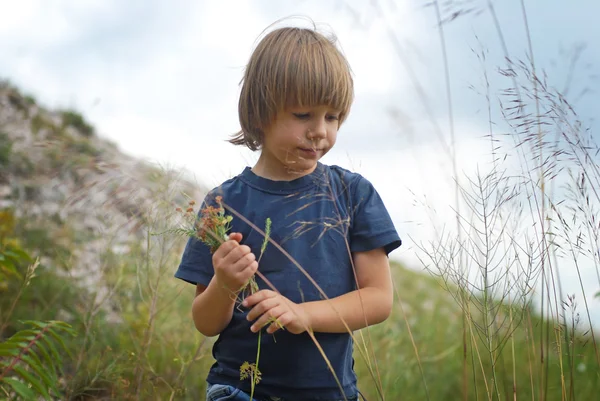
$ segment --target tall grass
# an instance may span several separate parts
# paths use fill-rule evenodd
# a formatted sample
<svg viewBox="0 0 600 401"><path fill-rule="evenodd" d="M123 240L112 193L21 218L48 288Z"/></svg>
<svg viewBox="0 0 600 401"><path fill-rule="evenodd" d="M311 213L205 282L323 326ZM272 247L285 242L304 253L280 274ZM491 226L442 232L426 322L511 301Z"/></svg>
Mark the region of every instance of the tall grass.
<svg viewBox="0 0 600 401"><path fill-rule="evenodd" d="M432 117L432 123L452 164L456 195L453 206L456 228L446 225L436 238L417 247L424 267L441 280L444 288L455 300L463 320L462 399L522 399L587 399L599 385L600 363L597 350L597 342L581 272L585 268L598 270L598 223L594 214L600 199L597 195L599 148L562 91L558 91L536 64L525 1L521 0L518 9L525 33L526 58L523 62L508 52L501 25L492 1L444 2L444 14L438 1L432 1L439 32L448 103L449 125L443 130ZM494 23L506 65L499 67L499 77L506 85L499 95L498 106L491 101L488 70L484 70L491 150L489 162L471 176L457 174L450 75L443 26L469 14L488 14ZM576 304L574 295L563 293L559 266L571 266L576 270L584 305ZM403 50L389 27L401 61L408 64ZM584 365L593 372L589 380L580 379ZM409 76L420 94L421 86L412 72ZM492 121L493 111L501 113L502 121ZM501 122L507 127L509 133L498 134ZM424 108L431 110L426 97L420 96ZM577 309L583 307L584 324ZM518 381L527 376L528 382ZM446 146L446 137L452 145Z"/></svg>

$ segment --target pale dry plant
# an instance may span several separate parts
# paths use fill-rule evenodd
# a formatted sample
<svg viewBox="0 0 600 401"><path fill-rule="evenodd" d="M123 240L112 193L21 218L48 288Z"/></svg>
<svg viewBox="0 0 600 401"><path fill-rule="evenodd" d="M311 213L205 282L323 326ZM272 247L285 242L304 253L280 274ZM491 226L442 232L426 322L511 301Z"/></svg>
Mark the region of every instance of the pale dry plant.
<svg viewBox="0 0 600 401"><path fill-rule="evenodd" d="M182 370L175 383L169 383L162 379L148 360L148 352L154 341L158 314L168 314L171 305L180 294L168 294L163 284L172 278L172 266L176 262L172 250L177 247L178 238L172 236L154 235L155 233L164 231L171 227L174 220L177 216L173 205L182 192L182 173L167 169L154 176L156 188L153 192L152 202L142 209L145 235L144 259L139 261L136 270L138 295L141 301L147 308L147 321L139 347L136 351L136 362L134 370L135 381L134 386L135 396L138 400L143 394L145 384L149 376L162 381L163 385L168 385L173 393L177 391L175 385L183 380L181 376L187 369ZM200 352L201 344L196 348L195 355Z"/></svg>
<svg viewBox="0 0 600 401"><path fill-rule="evenodd" d="M121 348L116 358L119 362L106 367L115 370L131 365L132 382L127 382L122 395L139 399L152 395L164 394L157 388L166 388L172 399L185 391L185 381L192 365L203 358L204 340L198 341L192 349L188 346L183 354L178 348L179 343L167 337L164 326L169 324L166 320L181 295L181 291L173 291L172 280L172 266L176 264L178 255L172 250L181 248L181 240L175 236L153 235L173 226L179 217L174 206L185 200L183 193L191 192L195 186L185 179L183 172L160 166L137 165L134 169L125 169L121 166L105 166L109 174L87 184L84 189L87 193L110 191L104 208L111 210L117 209L127 217L126 222L118 219L114 222L108 213L104 222L107 229L104 235L107 256L98 255L101 263L96 295L87 309L82 321L86 329L84 345L94 341L91 330L98 324L97 317L100 310L109 310L115 321L119 321L125 335L129 334L131 349ZM179 364L178 374L166 376L162 368L153 363L153 358L165 352L172 352ZM79 354L77 367L82 366L88 348L84 346ZM113 254L113 245L126 248L123 254ZM86 202L86 196L74 197L73 202ZM136 322L144 322L141 331ZM135 316L127 318L133 308ZM104 372L102 376L111 376L110 372ZM161 344L158 350L154 346L157 342ZM89 381L88 386L95 385Z"/></svg>
<svg viewBox="0 0 600 401"><path fill-rule="evenodd" d="M467 319L467 333L470 349L477 361L472 367L480 366L488 397L500 398L500 381L506 382L505 373L499 369L503 349L511 339L513 331L520 323L531 302L530 295L540 273L539 260L522 225L523 206L518 196L521 186L518 177L510 177L495 171L485 175L480 173L473 179L462 177L469 184L461 187L461 200L466 214L461 215L460 229L463 235L459 237L454 230L448 229L442 231L435 240L418 246L423 265L434 275L440 277L446 290L454 297ZM484 369L483 358L490 361L490 372ZM473 380L474 389L477 394L477 382Z"/></svg>
<svg viewBox="0 0 600 401"><path fill-rule="evenodd" d="M578 263L580 254L586 253L597 267L598 258L597 229L598 225L590 199L597 200L597 163L594 159L596 147L590 147L582 138L582 124L564 116L576 114L564 95L550 88L536 66L525 1L520 1L519 13L525 30L527 61L513 61L504 38L503 29L492 1L477 0L443 2L433 1L426 3L435 9L440 38L448 104L450 145L435 118L428 100L400 41L388 25L390 38L417 91L446 154L455 166L452 100L449 83L450 77L443 26L467 15L477 16L487 12L492 17L506 65L498 72L510 81L509 88L502 92L498 107L511 131L506 142L493 129L492 104L489 81L485 74L492 164L491 173L476 174L473 178L459 176L454 166L456 228L450 236L445 230L426 253L437 274L446 278L464 312L463 361L463 398L468 399L467 374L467 331L471 331L471 356L476 355L483 370L482 358L472 333L479 333L493 361L498 352L508 340L514 355L514 339L512 334L525 316L530 324L526 329L532 345L531 366L537 365L536 372L531 368L531 389L534 393L534 375L538 377L538 396L544 400L548 393L549 344L556 344L561 372L562 393L566 395L565 369L574 369L571 362L567 368L563 367L561 330L556 329L563 295L557 260L561 236L554 224L558 223L575 235L567 243L581 282L581 275ZM584 217L585 222L578 231L555 211L566 206L564 199L557 199L556 185L561 181L566 158L579 169L571 192L580 200L570 206ZM529 296L540 280L539 305L543 322L539 327L541 341L536 344L528 305L534 300ZM516 154L520 164L520 171L502 170L500 164L503 149L507 155ZM487 398L500 398L495 369L492 363L492 382L485 381ZM531 227L517 235L517 227L510 227L507 222L525 215ZM496 322L497 312L502 305L508 308L508 320ZM561 145L551 137L552 132L565 138ZM479 315L472 310L473 303L480 306ZM501 336L497 336L506 323L508 330ZM513 357L513 382L516 383L515 363ZM465 264L472 264L474 269L465 272ZM582 238L589 239L583 251ZM505 187L509 192L501 193L499 186ZM474 321L475 317L483 319L483 324ZM585 305L590 326L589 307ZM591 330L592 341L596 348L594 334ZM513 384L513 398L518 396ZM508 207L506 201L511 201L514 207ZM504 256L503 265L497 263ZM472 278L479 275L479 281Z"/></svg>

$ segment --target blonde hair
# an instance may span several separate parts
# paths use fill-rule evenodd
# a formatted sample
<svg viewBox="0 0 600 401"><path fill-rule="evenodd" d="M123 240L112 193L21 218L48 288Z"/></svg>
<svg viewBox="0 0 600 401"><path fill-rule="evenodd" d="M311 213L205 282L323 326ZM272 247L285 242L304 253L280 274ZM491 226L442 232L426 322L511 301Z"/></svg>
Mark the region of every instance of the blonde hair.
<svg viewBox="0 0 600 401"><path fill-rule="evenodd" d="M349 113L354 96L353 81L349 64L336 45L336 38L328 38L312 29L287 27L272 31L261 40L254 51L245 69L238 108L241 130L233 136L230 142L237 145L244 145L254 151L262 146L264 130L274 121L276 114L289 108L311 106L327 106L339 111L340 126Z"/></svg>

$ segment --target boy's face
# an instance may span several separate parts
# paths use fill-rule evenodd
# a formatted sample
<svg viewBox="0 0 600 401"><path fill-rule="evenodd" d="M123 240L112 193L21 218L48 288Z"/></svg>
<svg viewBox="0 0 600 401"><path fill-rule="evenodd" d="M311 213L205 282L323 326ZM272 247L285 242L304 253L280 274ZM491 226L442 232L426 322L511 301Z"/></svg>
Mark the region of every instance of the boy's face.
<svg viewBox="0 0 600 401"><path fill-rule="evenodd" d="M334 146L339 126L339 118L340 112L325 106L311 106L294 108L278 113L274 121L264 132L263 142L260 159L254 169L257 174L275 180L290 180L312 173L316 167L317 161Z"/></svg>

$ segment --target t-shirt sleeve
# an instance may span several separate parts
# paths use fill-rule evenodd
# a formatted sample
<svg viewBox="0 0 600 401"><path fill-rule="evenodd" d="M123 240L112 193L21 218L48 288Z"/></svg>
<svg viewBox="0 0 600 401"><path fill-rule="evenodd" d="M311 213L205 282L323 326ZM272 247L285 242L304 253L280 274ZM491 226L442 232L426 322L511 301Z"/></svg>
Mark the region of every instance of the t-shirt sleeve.
<svg viewBox="0 0 600 401"><path fill-rule="evenodd" d="M192 284L201 284L207 286L210 282L214 273L212 262L212 255L208 246L194 237L190 237L187 242L186 246L184 250L180 264L174 276ZM201 206L200 211L206 206L206 198Z"/></svg>
<svg viewBox="0 0 600 401"><path fill-rule="evenodd" d="M385 252L388 254L401 245L401 240L394 226L390 216L381 198L373 186L368 180L361 176L358 179L353 192L353 217L350 229L350 248L352 252L364 252L379 248L384 248Z"/></svg>

